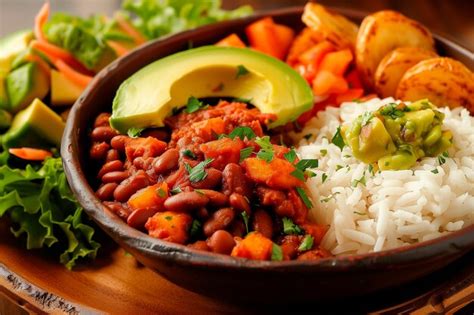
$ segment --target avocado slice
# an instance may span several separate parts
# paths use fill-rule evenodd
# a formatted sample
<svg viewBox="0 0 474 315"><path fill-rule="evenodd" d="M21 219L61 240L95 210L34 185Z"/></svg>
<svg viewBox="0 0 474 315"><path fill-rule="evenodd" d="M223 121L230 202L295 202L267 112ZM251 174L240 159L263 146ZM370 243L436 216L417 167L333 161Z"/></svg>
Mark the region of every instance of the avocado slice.
<svg viewBox="0 0 474 315"><path fill-rule="evenodd" d="M120 85L113 102L113 111L111 119L111 125L120 132L126 133L128 129L133 127L140 128L163 126L164 119L171 114L173 109L185 105L189 97L193 96L198 98L211 97L233 97L247 99L263 113L277 114L277 120L270 124L270 128L282 125L294 120L302 113L311 108L313 101L312 91L307 82L293 69L285 63L267 55L245 48L241 48L210 46L205 46L177 53L154 62L138 71Z"/></svg>
<svg viewBox="0 0 474 315"><path fill-rule="evenodd" d="M10 104L9 108L10 112L15 113L29 105L35 98L43 99L49 92L50 80L48 74L41 70L39 66L35 63L27 63L8 74L6 78L6 88Z"/></svg>
<svg viewBox="0 0 474 315"><path fill-rule="evenodd" d="M60 116L53 111L39 99L35 99L31 104L31 105L16 115L9 130L5 134L2 138L2 141L5 148L20 147L43 147L47 148L53 145L59 146L65 125Z"/></svg>
<svg viewBox="0 0 474 315"><path fill-rule="evenodd" d="M33 38L33 33L29 30L23 30L11 34L1 39L0 40L0 76L5 75L10 72L12 63L16 56L28 47L29 43Z"/></svg>
<svg viewBox="0 0 474 315"><path fill-rule="evenodd" d="M78 86L73 82L72 82L60 72L53 70L51 72L51 104L54 106L70 105L74 103L84 90L83 87Z"/></svg>

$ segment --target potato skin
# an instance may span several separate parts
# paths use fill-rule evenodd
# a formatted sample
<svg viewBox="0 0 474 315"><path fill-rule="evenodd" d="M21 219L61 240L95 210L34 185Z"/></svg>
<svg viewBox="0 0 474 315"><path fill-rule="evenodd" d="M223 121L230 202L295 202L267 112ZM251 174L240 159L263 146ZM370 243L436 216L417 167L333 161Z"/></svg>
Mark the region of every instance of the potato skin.
<svg viewBox="0 0 474 315"><path fill-rule="evenodd" d="M409 69L401 79L396 92L396 98L407 101L415 101L420 99L427 98L437 106L448 106L451 108L462 106L468 109L474 115L474 74L466 67L461 63L453 59L445 57L438 57L421 61Z"/></svg>
<svg viewBox="0 0 474 315"><path fill-rule="evenodd" d="M396 48L401 47L419 47L431 51L435 51L433 38L429 30L419 23L406 17L398 12L387 10L383 10L365 17L360 27L356 43L356 61L357 67L361 74L363 81L368 88L374 88L374 76L377 68L380 62L387 53Z"/></svg>
<svg viewBox="0 0 474 315"><path fill-rule="evenodd" d="M386 55L379 64L375 73L375 89L377 93L383 97L390 97L395 95L399 82L407 70L419 62L426 59L437 57L437 54L430 50L426 50L422 48L414 47L401 47L393 50Z"/></svg>

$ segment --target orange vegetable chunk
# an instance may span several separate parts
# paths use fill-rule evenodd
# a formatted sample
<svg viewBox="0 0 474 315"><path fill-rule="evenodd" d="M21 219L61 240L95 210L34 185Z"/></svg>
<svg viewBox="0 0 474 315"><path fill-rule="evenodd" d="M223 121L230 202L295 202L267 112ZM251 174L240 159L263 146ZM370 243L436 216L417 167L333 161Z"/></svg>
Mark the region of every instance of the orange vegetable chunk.
<svg viewBox="0 0 474 315"><path fill-rule="evenodd" d="M268 260L271 258L273 246L273 242L258 232L250 233L241 241L234 247L232 251L231 256L251 259L258 260Z"/></svg>
<svg viewBox="0 0 474 315"><path fill-rule="evenodd" d="M242 163L242 165L246 171L247 177L258 183L267 185L268 187L278 189L290 189L298 186L302 186L303 182L290 174L295 170L295 166L283 159L275 158L269 163L264 160L257 158L247 158Z"/></svg>
<svg viewBox="0 0 474 315"><path fill-rule="evenodd" d="M331 72L324 70L320 70L313 81L313 91L316 95L321 96L328 95L332 93L343 93L347 91L349 87L347 81L342 77L336 75Z"/></svg>
<svg viewBox="0 0 474 315"><path fill-rule="evenodd" d="M133 161L137 157L142 157L145 159L151 157L155 157L163 153L167 147L166 143L157 139L153 137L149 137L145 138L140 138L128 139L125 145L125 150L128 161Z"/></svg>
<svg viewBox="0 0 474 315"><path fill-rule="evenodd" d="M232 139L228 138L222 138L222 139L211 141L200 145L200 149L204 154L206 159L211 158L213 159L211 166L221 170L229 163L239 163L240 157L240 150L244 148L244 142L239 138Z"/></svg>
<svg viewBox="0 0 474 315"><path fill-rule="evenodd" d="M345 49L343 50L327 53L321 61L319 67L320 72L324 70L330 72L337 76L343 76L348 67L353 59L352 53L350 49Z"/></svg>
<svg viewBox="0 0 474 315"><path fill-rule="evenodd" d="M52 153L46 150L39 149L33 148L23 147L21 148L11 148L9 149L9 153L17 157L25 160L34 161L42 161L46 159L47 158L52 156Z"/></svg>
<svg viewBox="0 0 474 315"><path fill-rule="evenodd" d="M215 44L216 46L229 47L245 48L246 47L245 43L241 40L237 34L234 33L230 35L221 40Z"/></svg>
<svg viewBox="0 0 474 315"><path fill-rule="evenodd" d="M359 98L363 95L364 91L364 90L360 88L356 88L354 89L350 89L343 93L336 96L336 104L340 104L344 102L351 102Z"/></svg>
<svg viewBox="0 0 474 315"><path fill-rule="evenodd" d="M307 65L311 64L316 67L318 66L325 56L327 54L330 52L335 50L334 46L328 41L322 41L311 48L299 56L299 60L302 64Z"/></svg>
<svg viewBox="0 0 474 315"><path fill-rule="evenodd" d="M167 241L180 244L184 244L188 238L188 231L190 227L192 222L192 218L189 214L167 211L165 212L158 212L146 222L145 227L147 229L150 236Z"/></svg>
<svg viewBox="0 0 474 315"><path fill-rule="evenodd" d="M194 132L207 142L215 139L215 136L221 134L225 132L225 121L221 118L211 118L206 120L195 122L190 126L196 131Z"/></svg>
<svg viewBox="0 0 474 315"><path fill-rule="evenodd" d="M133 195L132 195L128 201L128 205L132 211L140 209L152 209L156 211L156 212L164 209L163 204L168 196L168 186L166 182L162 182L142 189L138 191Z"/></svg>
<svg viewBox="0 0 474 315"><path fill-rule="evenodd" d="M246 29L246 34L249 40L251 47L257 50L280 59L284 59L289 50L294 38L294 31L290 28L283 25L275 24L271 17L267 17L250 24Z"/></svg>

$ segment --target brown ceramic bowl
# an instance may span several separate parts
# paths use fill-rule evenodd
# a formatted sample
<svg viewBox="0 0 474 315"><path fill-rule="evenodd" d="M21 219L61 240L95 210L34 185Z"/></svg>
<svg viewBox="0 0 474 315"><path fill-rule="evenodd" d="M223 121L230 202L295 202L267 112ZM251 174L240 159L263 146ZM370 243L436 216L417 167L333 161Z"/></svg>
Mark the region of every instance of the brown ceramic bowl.
<svg viewBox="0 0 474 315"><path fill-rule="evenodd" d="M243 35L244 26L263 16L273 16L276 22L286 24L299 31L303 26L301 20L302 8L291 8L263 13L250 17L208 26L149 43L123 58L116 61L98 74L72 109L63 138L61 153L68 180L76 196L89 216L112 238L145 265L161 274L172 282L189 289L206 295L233 300L262 301L273 303L293 301L310 301L359 295L402 284L436 271L474 248L474 225L443 237L411 246L376 253L324 259L317 261L287 261L283 262L255 261L193 250L184 246L152 238L128 225L101 204L88 182L94 178L87 161L89 141L88 134L95 117L102 111L111 111L112 100L119 85L137 70L162 57L188 48L191 44L195 47L213 43L233 32ZM441 54L451 56L461 61L472 69L474 62L469 56L470 52L449 40L436 36L438 48ZM364 14L352 11L339 10L354 21L360 22Z"/></svg>

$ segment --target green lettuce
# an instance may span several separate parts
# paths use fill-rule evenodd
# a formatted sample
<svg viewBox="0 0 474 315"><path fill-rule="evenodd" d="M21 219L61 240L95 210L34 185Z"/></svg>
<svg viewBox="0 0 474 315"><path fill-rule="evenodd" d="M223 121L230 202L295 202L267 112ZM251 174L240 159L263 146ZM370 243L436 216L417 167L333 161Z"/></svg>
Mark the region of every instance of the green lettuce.
<svg viewBox="0 0 474 315"><path fill-rule="evenodd" d="M60 158L49 158L41 166L35 167L28 165L23 169L13 168L6 164L6 152L0 154L0 197L0 218L5 215L9 215L13 224L11 231L17 237L26 236L26 248L33 249L47 247L59 253L59 261L70 269L75 265L78 259L94 259L100 246L93 238L95 230L89 223L81 207L74 197L67 183L65 175Z"/></svg>
<svg viewBox="0 0 474 315"><path fill-rule="evenodd" d="M202 0L198 1L176 0L126 0L122 2L123 13L128 16L138 30L143 34L150 39L158 38L162 36L179 32L200 26L225 20L246 16L252 14L253 10L250 6L242 6L234 10L225 10L221 9L221 0Z"/></svg>

